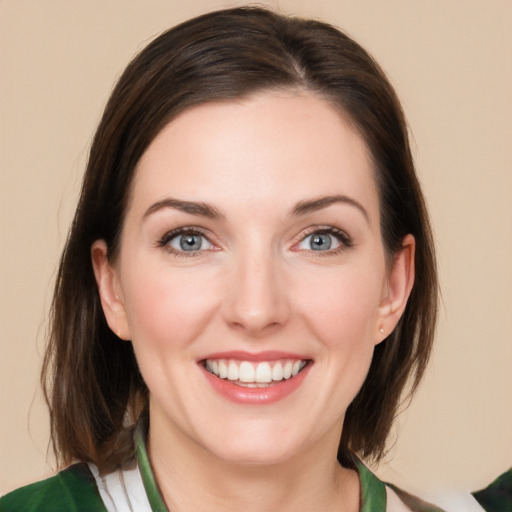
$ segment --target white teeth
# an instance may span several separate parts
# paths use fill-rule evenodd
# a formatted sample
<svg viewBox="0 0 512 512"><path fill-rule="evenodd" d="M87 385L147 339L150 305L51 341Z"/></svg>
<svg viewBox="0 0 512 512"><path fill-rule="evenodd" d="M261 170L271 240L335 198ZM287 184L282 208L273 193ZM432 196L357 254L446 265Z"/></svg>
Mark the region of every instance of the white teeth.
<svg viewBox="0 0 512 512"><path fill-rule="evenodd" d="M239 371L239 380L242 382L251 383L255 382L255 372L254 368L251 363L245 361L240 364Z"/></svg>
<svg viewBox="0 0 512 512"><path fill-rule="evenodd" d="M283 379L283 368L281 363L277 362L272 369L272 379L275 381L279 381Z"/></svg>
<svg viewBox="0 0 512 512"><path fill-rule="evenodd" d="M298 374L301 369L305 366L305 362L303 361L296 361L293 363L292 370L292 375L295 376Z"/></svg>
<svg viewBox="0 0 512 512"><path fill-rule="evenodd" d="M219 362L219 374L218 376L222 379L223 379L227 378L228 374L228 367L225 361L221 360Z"/></svg>
<svg viewBox="0 0 512 512"><path fill-rule="evenodd" d="M292 375L292 370L293 362L291 361L287 361L283 368L283 375L284 379L289 379Z"/></svg>
<svg viewBox="0 0 512 512"><path fill-rule="evenodd" d="M227 377L228 380L232 380L234 381L239 380L239 371L238 366L234 361L230 361L228 368L228 372Z"/></svg>
<svg viewBox="0 0 512 512"><path fill-rule="evenodd" d="M267 361L257 363L255 362L219 359L205 360L205 366L208 371L222 379L226 379L250 387L264 387L273 381L277 381L286 380L296 376L306 365L306 361L300 360L286 360L276 361L272 363Z"/></svg>
<svg viewBox="0 0 512 512"><path fill-rule="evenodd" d="M268 362L264 362L259 364L258 364L256 369L255 376L255 382L260 383L270 383L272 380L272 370Z"/></svg>

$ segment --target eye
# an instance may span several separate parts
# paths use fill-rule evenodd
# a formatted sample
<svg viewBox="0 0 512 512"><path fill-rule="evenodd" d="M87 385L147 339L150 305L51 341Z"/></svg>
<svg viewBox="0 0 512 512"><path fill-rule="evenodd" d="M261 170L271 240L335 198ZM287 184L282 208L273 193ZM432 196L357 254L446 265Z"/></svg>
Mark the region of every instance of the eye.
<svg viewBox="0 0 512 512"><path fill-rule="evenodd" d="M297 249L318 252L336 252L341 249L349 247L352 245L351 239L344 233L334 228L326 228L324 229L317 229L306 236L296 245Z"/></svg>
<svg viewBox="0 0 512 512"><path fill-rule="evenodd" d="M211 245L206 238L202 235L193 233L189 233L176 236L171 240L169 245L175 249L189 252L190 251L197 251L206 249L211 247Z"/></svg>
<svg viewBox="0 0 512 512"><path fill-rule="evenodd" d="M299 249L303 249L317 251L326 251L337 248L340 244L340 242L334 238L334 236L328 233L318 232L313 234L309 235L303 239L299 245Z"/></svg>
<svg viewBox="0 0 512 512"><path fill-rule="evenodd" d="M158 244L167 248L174 253L193 253L212 249L214 246L207 238L204 234L196 230L186 229L188 230L176 230L166 234Z"/></svg>

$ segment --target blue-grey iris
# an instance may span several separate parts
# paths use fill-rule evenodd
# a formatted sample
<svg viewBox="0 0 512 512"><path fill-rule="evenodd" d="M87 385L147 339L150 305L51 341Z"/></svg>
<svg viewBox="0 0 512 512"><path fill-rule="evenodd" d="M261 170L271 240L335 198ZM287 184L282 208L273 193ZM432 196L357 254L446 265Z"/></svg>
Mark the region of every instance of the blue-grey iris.
<svg viewBox="0 0 512 512"><path fill-rule="evenodd" d="M319 234L312 235L310 241L310 246L312 250L317 251L330 250L332 242L330 235L325 233L317 233Z"/></svg>
<svg viewBox="0 0 512 512"><path fill-rule="evenodd" d="M186 235L182 235L180 238L180 248L184 251L196 251L201 249L202 243L202 236L195 234L190 234Z"/></svg>

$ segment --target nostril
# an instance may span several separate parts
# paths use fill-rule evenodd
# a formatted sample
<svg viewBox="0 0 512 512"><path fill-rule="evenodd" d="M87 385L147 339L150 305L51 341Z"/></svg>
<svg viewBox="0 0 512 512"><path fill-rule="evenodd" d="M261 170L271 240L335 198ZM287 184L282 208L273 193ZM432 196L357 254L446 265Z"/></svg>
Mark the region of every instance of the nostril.
<svg viewBox="0 0 512 512"><path fill-rule="evenodd" d="M230 322L231 327L237 331L246 333L249 337L256 337L267 336L272 334L276 332L282 328L283 324L276 322L272 322L263 324L259 324L256 322L252 322L249 321L245 322Z"/></svg>

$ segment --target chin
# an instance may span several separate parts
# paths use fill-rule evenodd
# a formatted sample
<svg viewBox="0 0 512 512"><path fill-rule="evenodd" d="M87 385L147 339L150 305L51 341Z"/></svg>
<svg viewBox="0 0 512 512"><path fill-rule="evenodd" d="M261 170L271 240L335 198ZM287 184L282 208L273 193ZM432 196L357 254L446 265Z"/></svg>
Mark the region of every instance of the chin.
<svg viewBox="0 0 512 512"><path fill-rule="evenodd" d="M270 433L262 429L253 428L248 431L244 429L237 429L235 434L231 428L223 432L222 439L211 439L203 445L211 454L227 463L240 465L267 466L283 463L297 455L303 448L306 442L292 439L288 432L284 432L275 426Z"/></svg>
<svg viewBox="0 0 512 512"><path fill-rule="evenodd" d="M246 446L240 448L240 450L236 450L236 447L231 447L228 453L224 452L215 454L226 463L244 466L269 466L281 464L291 459L296 453L295 451L282 449L274 450L267 447L248 447L246 442Z"/></svg>

